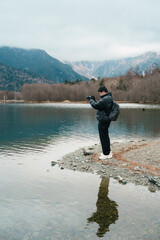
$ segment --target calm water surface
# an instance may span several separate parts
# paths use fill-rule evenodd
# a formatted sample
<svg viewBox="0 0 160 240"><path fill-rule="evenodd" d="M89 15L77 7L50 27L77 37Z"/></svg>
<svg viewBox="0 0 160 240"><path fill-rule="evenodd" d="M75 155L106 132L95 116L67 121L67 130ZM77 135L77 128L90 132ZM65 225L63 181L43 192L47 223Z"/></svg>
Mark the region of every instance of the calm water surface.
<svg viewBox="0 0 160 240"><path fill-rule="evenodd" d="M102 178L96 175L70 171L71 170L61 170L58 166L52 167L50 163L53 160L57 161L66 153L76 150L77 148L99 142L95 112L88 104L13 104L9 105L0 105L0 176L1 180L0 191L0 240L7 240L11 239L16 240L28 239L39 240L51 239L55 240L100 239L132 240L142 239L155 240L160 239L160 192L152 193L145 187L129 184L122 186L112 179ZM110 130L111 139L120 141L129 140L140 138L144 139L152 137L156 138L160 137L159 118L160 120L160 106L141 105L131 104L123 104L121 107L121 115L119 120L111 125Z"/></svg>

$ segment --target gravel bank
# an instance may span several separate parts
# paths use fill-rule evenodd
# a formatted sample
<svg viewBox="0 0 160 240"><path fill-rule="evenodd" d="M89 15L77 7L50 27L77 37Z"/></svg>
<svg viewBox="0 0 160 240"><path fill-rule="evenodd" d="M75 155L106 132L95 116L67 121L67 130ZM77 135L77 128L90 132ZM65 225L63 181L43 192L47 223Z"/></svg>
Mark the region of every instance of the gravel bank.
<svg viewBox="0 0 160 240"><path fill-rule="evenodd" d="M140 185L148 186L148 189L152 192L160 189L160 139L152 140L142 140L126 142L123 143L115 142L111 144L111 148L113 153L113 158L104 161L98 159L101 152L101 145L96 145L89 147L82 148L78 150L63 157L61 161L60 160L59 165L63 170L65 168L77 171L87 172L91 172L94 174L96 174L117 179L121 184L126 184L130 182Z"/></svg>

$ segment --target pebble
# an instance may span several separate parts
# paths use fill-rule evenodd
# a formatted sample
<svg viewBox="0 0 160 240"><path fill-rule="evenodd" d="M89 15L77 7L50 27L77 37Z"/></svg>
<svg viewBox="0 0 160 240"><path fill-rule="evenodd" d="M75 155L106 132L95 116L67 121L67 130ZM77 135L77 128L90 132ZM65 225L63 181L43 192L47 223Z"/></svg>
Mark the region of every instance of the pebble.
<svg viewBox="0 0 160 240"><path fill-rule="evenodd" d="M152 186L151 186L147 189L151 192L155 192L157 190Z"/></svg>
<svg viewBox="0 0 160 240"><path fill-rule="evenodd" d="M88 147L89 150L94 150L94 148L92 147Z"/></svg>
<svg viewBox="0 0 160 240"><path fill-rule="evenodd" d="M58 162L52 161L51 162L51 166L55 166L57 163Z"/></svg>
<svg viewBox="0 0 160 240"><path fill-rule="evenodd" d="M141 170L140 167L138 167L138 166L134 168L134 170L139 171Z"/></svg>
<svg viewBox="0 0 160 240"><path fill-rule="evenodd" d="M115 179L118 180L122 177L119 176L116 176Z"/></svg>
<svg viewBox="0 0 160 240"><path fill-rule="evenodd" d="M116 176L115 179L119 181L118 182L123 184L127 184L127 180L126 180L120 176Z"/></svg>
<svg viewBox="0 0 160 240"><path fill-rule="evenodd" d="M124 178L122 181L122 184L127 184L127 182Z"/></svg>
<svg viewBox="0 0 160 240"><path fill-rule="evenodd" d="M90 155L93 154L93 151L89 150L85 150L84 148L83 153L86 157L86 155Z"/></svg>
<svg viewBox="0 0 160 240"><path fill-rule="evenodd" d="M120 182L118 183L122 183L123 179L121 176L118 181Z"/></svg>
<svg viewBox="0 0 160 240"><path fill-rule="evenodd" d="M155 177L151 177L149 180L149 182L153 183L154 184L158 183L157 182L156 178Z"/></svg>

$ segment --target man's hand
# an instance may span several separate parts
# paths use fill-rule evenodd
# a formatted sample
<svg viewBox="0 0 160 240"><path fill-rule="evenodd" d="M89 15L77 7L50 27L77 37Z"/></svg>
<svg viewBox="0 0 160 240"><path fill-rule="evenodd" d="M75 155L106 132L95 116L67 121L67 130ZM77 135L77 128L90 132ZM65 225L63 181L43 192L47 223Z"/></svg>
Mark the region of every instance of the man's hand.
<svg viewBox="0 0 160 240"><path fill-rule="evenodd" d="M87 96L87 98L88 100L93 99L95 102L95 97L93 96Z"/></svg>

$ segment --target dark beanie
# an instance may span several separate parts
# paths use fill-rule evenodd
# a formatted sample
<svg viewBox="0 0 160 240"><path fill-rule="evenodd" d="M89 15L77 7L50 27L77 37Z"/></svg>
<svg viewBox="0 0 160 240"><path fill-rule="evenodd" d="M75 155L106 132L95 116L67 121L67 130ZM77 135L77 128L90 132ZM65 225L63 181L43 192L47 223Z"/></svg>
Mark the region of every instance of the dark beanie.
<svg viewBox="0 0 160 240"><path fill-rule="evenodd" d="M104 86L100 86L98 90L98 92L104 92L102 91L108 92L108 89Z"/></svg>

